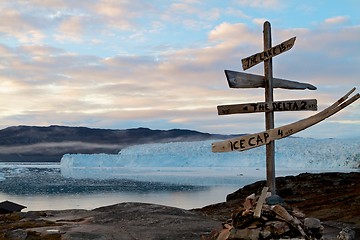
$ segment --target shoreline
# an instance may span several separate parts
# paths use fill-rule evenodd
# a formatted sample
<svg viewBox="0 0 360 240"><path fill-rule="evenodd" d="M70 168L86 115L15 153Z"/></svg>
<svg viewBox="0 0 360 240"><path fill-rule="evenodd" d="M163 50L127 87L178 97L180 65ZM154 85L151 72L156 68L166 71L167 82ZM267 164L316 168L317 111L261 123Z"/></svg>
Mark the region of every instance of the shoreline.
<svg viewBox="0 0 360 240"><path fill-rule="evenodd" d="M242 187L263 179L265 179L265 169L256 167L248 168L221 168L214 171L210 172L205 169L176 168L176 173L170 168L152 169L153 178L154 182L114 179L71 179L65 178L60 175L59 168L51 168L45 171L35 165L32 169L26 165L23 170L22 167L11 167L3 172L8 175L2 182L0 199L9 200L28 207L25 211L42 210L57 210L79 208L92 209L106 205L115 204L121 202L141 202L159 204L187 209L198 208L218 202L222 202L226 200L226 195L231 193ZM204 176L210 175L219 183L227 182L227 185L194 186L189 183L200 183L196 180ZM163 183L159 183L157 176L163 177L166 173L171 178L175 178L174 175L182 176L181 179L186 179L187 184ZM277 169L277 176L297 175L301 172L308 172L310 169L297 169L293 170L283 169ZM312 169L311 172L325 172L334 171L334 169L326 169L318 170ZM359 171L358 169L335 169L342 172ZM228 179L236 179L236 184L229 185ZM191 178L189 174L194 174L197 178ZM202 171L202 175L198 174ZM183 176L180 174L187 174Z"/></svg>
<svg viewBox="0 0 360 240"><path fill-rule="evenodd" d="M89 210L74 209L53 211L49 210L43 211L32 211L9 214L14 220L13 224L17 224L18 228L10 230L10 224L7 229L3 224L0 232L0 239L12 239L10 238L1 238L1 236L7 236L17 230L19 234L37 234L42 240L48 235L52 235L53 239L102 239L103 235L110 237L104 239L152 239L176 239L184 235L189 239L200 239L201 235L209 234L212 230L221 228L221 223L231 216L231 212L242 204L244 199L253 192L258 193L266 181L258 181L228 195L226 202L217 203L197 209L187 210L162 205L139 203L121 203ZM298 208L308 216L315 217L321 220L325 225L327 233L334 237L342 227L347 226L356 230L358 236L360 227L360 190L358 186L360 179L360 172L343 173L334 172L315 174L304 173L296 176L280 177L276 179L279 193L290 206ZM20 224L30 224L26 221L31 221L32 226L24 229ZM115 234L122 238L111 238ZM39 225L34 227L34 223Z"/></svg>

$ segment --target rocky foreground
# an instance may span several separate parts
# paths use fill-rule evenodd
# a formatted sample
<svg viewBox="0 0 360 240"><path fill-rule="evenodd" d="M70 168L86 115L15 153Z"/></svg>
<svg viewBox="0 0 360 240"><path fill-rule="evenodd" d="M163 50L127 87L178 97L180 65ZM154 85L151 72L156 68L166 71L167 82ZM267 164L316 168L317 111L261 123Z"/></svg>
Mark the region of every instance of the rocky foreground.
<svg viewBox="0 0 360 240"><path fill-rule="evenodd" d="M195 239L208 239L212 232L223 230L223 223L233 216L233 214L243 208L244 200L252 194L259 195L265 185L265 181L260 181L245 187L227 196L227 201L202 208L203 209L186 210L159 205L140 203L122 203L91 210L36 211L0 215L0 239L117 239L184 239L188 240ZM293 208L298 209L307 216L319 219L325 228L323 239L335 239L342 228L348 227L356 231L356 239L360 239L360 172L340 173L304 174L293 176L277 178L277 193Z"/></svg>
<svg viewBox="0 0 360 240"><path fill-rule="evenodd" d="M320 220L325 228L324 239L336 239L340 230L347 227L356 231L357 239L360 239L360 172L353 172L351 173L330 173L312 174L306 173L295 176L280 177L276 179L277 193L290 207L296 209L308 217L316 218ZM265 181L260 181L247 186L227 196L227 202L212 205L196 210L208 216L223 222L233 217L233 213L239 213L242 209L245 199L253 193L259 195L266 183Z"/></svg>

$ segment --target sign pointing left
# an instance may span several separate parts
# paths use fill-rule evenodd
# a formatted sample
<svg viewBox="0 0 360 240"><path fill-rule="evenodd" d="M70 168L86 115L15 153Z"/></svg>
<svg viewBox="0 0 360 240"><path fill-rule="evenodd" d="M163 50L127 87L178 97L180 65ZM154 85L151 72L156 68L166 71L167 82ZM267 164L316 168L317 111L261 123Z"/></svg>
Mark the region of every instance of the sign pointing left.
<svg viewBox="0 0 360 240"><path fill-rule="evenodd" d="M338 112L352 103L356 101L360 98L360 94L358 93L352 97L350 99L346 100L351 93L355 91L355 88L354 88L332 105L320 112L314 115L296 122L276 128L267 130L259 133L251 134L239 137L218 142L214 142L212 145L212 152L220 152L241 151L261 146L269 143L269 142L287 137L305 129L322 121Z"/></svg>
<svg viewBox="0 0 360 240"><path fill-rule="evenodd" d="M305 99L303 100L298 100L276 101L271 103L267 102L251 103L239 104L225 105L221 105L217 106L218 111L218 115L224 115L242 113L270 112L271 111L307 111L305 110L316 111L317 109L317 99Z"/></svg>
<svg viewBox="0 0 360 240"><path fill-rule="evenodd" d="M281 43L262 52L260 52L248 57L241 60L242 62L243 70L249 69L250 68L262 62L282 53L291 49L295 43L296 37L294 37L290 39Z"/></svg>

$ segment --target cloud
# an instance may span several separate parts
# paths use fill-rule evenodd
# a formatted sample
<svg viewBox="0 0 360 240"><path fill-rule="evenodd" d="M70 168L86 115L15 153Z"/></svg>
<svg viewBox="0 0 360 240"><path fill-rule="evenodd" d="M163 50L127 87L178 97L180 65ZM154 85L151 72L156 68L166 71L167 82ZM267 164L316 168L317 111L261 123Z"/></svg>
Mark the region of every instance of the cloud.
<svg viewBox="0 0 360 240"><path fill-rule="evenodd" d="M2 17L2 22L7 24L0 24L0 32L5 33L8 37L15 38L20 42L25 43L43 43L46 38L52 38L57 41L64 42L68 41L83 42L84 33L91 34L99 33L104 34L108 34L115 30L122 30L133 31L141 26L137 23L137 19L144 17L143 7L147 9L146 14L152 14L151 9L154 9L155 4L148 4L140 0L124 1L99 0L85 3L80 1L41 1L35 0L28 4L27 2L13 0L12 4L0 3L3 12ZM58 33L53 33L55 28Z"/></svg>
<svg viewBox="0 0 360 240"><path fill-rule="evenodd" d="M204 2L198 1L185 1L181 2L178 2L171 4L169 10L171 15L172 14L178 14L179 16L183 15L195 17L195 15L198 19L207 20L215 20L219 18L221 13L220 14L220 9L213 7L204 7ZM204 8L205 8L209 9L207 11L203 11Z"/></svg>
<svg viewBox="0 0 360 240"><path fill-rule="evenodd" d="M262 18L256 18L252 20L256 25L263 26L264 22L267 21L268 21L268 19Z"/></svg>
<svg viewBox="0 0 360 240"><path fill-rule="evenodd" d="M229 89L223 70L228 69L242 71L241 59L262 50L262 18L254 18L241 12L238 18L223 18L224 14L229 14L229 8L209 7L202 1L183 1L172 4L146 3L142 1L99 1L87 5L79 1L34 1L35 6L25 5L22 1L16 2L22 11L10 5L5 6L10 10L4 17L10 22L9 26L0 25L0 31L3 35L12 36L22 41L15 44L7 42L0 45L0 91L3 96L0 100L2 122L3 126L20 124L41 125L79 125L113 127L144 125L162 127L183 127L220 133L249 132L253 129L263 129L263 115L219 117L216 110L216 105L263 101L264 89ZM292 50L273 58L274 76L313 84L319 87L317 91L301 91L275 90L276 99L317 98L320 107L324 107L336 100L342 94L358 84L359 71L357 66L360 61L359 56L353 53L359 52L360 30L358 26L335 28L328 28L321 24L308 28L273 28L273 44L277 44L294 36L298 37ZM292 122L309 113L281 113L279 122ZM263 65L259 65L245 72L263 75ZM349 24L349 19L339 18L321 22ZM238 1L238 3L261 8L258 1ZM279 1L268 1L269 7L274 7ZM37 8L43 14L34 14ZM355 114L349 121L360 117ZM200 33L202 37L191 36ZM40 24L40 20L47 23Z"/></svg>
<svg viewBox="0 0 360 240"><path fill-rule="evenodd" d="M324 23L327 24L335 25L336 24L341 24L345 23L349 21L349 17L347 16L335 16L337 17L328 18L324 20Z"/></svg>
<svg viewBox="0 0 360 240"><path fill-rule="evenodd" d="M347 124L360 125L360 120L330 120L330 122L339 123Z"/></svg>
<svg viewBox="0 0 360 240"><path fill-rule="evenodd" d="M260 45L262 40L257 33L252 30L246 25L242 23L237 23L233 24L224 22L215 27L214 29L210 31L209 36L209 40L219 44L218 46L233 48L237 46L244 46L253 45L257 43Z"/></svg>
<svg viewBox="0 0 360 240"><path fill-rule="evenodd" d="M79 16L71 16L64 20L59 24L58 30L59 34L55 35L55 39L61 42L66 41L83 42L82 37L85 29L84 24L81 17Z"/></svg>
<svg viewBox="0 0 360 240"><path fill-rule="evenodd" d="M265 1L261 0L237 0L236 2L241 5L256 8L262 8L269 9L267 8L273 9L277 9L277 10L281 9L283 5L281 1L279 0L269 0Z"/></svg>
<svg viewBox="0 0 360 240"><path fill-rule="evenodd" d="M39 117L32 116L40 122L39 118L42 114L51 114L51 109L56 109L57 113L56 117L45 117L49 123L59 118L68 118L72 113L75 122L83 116L93 117L100 120L101 116L120 120L165 118L172 123L181 123L180 119L186 119L192 115L194 123L205 116L216 119L216 105L222 104L258 101L262 101L263 93L262 89L248 90L236 90L228 89L223 70L234 65L240 66L240 58L261 49L261 38L243 24L221 23L209 33L209 47L183 49L164 55L161 61L155 61L154 57L144 56L118 56L109 58L81 55L73 55L48 46L28 46L17 49L5 48L6 52L15 54L13 64L9 65L18 76L13 75L12 80L6 82L8 90L14 84L21 84L23 88L15 87L22 93L15 99L4 101L2 105L17 106L22 121L27 114L39 114ZM322 62L314 67L314 71L302 71L305 67L309 69L307 55L317 49L312 48L312 43L324 38L329 33L325 32L319 36L311 32L299 31L298 40L303 37L308 40L293 47L302 55L281 56L274 64L284 65L280 69L286 79L288 74L297 77L293 80L308 82L318 85L328 84L329 81L336 84L336 77L326 74L325 68L321 71L324 76L320 79L313 75L316 67L321 68ZM323 40L321 48L325 46L331 47L339 44L340 39ZM277 96L286 98L290 92L283 91L277 92ZM313 93L299 93L291 92L300 98L305 95L313 95ZM244 44L248 44L251 48L241 49ZM49 55L53 56L44 62L44 56ZM284 30L281 35L291 35ZM14 92L4 92L10 97ZM325 95L321 98L327 98L332 101L331 97ZM344 89L345 80L340 83ZM325 59L328 64L332 61ZM343 52L342 58L347 56ZM30 63L25 59L31 59ZM349 84L354 82L350 79Z"/></svg>
<svg viewBox="0 0 360 240"><path fill-rule="evenodd" d="M22 15L18 10L10 7L4 7L2 10L2 14L1 18L2 20L2 24L0 24L0 33L4 34L8 38L13 37L17 38L18 41L22 43L40 43L45 39L45 34L41 31L40 24L41 20L38 18L32 18L26 15Z"/></svg>

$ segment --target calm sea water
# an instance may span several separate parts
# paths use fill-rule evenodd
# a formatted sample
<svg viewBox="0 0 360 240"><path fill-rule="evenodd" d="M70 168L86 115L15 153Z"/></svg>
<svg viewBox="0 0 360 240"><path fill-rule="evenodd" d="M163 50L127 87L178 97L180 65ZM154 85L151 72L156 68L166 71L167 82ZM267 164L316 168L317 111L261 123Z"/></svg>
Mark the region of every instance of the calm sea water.
<svg viewBox="0 0 360 240"><path fill-rule="evenodd" d="M71 179L63 178L60 173L60 165L52 163L0 163L0 201L9 200L28 207L22 211L44 210L81 209L92 209L103 206L124 202L139 202L160 204L188 209L202 207L211 204L225 201L226 195L236 190L240 187L235 185L221 186L205 186L177 185L171 184L133 181L117 179L109 180Z"/></svg>
<svg viewBox="0 0 360 240"><path fill-rule="evenodd" d="M265 169L257 168L247 168L241 169L242 173L238 174L239 180L237 184L232 183L213 186L203 186L196 184L180 185L176 184L118 179L97 180L95 179L72 179L62 177L59 164L49 163L0 163L0 201L9 200L28 207L22 211L45 210L80 209L92 209L103 206L124 202L135 202L154 203L186 209L198 208L212 204L225 201L227 195L246 185L256 181L265 179ZM291 170L277 170L277 176L294 175L305 171L299 169ZM323 172L327 170L316 170L314 169L309 172Z"/></svg>

